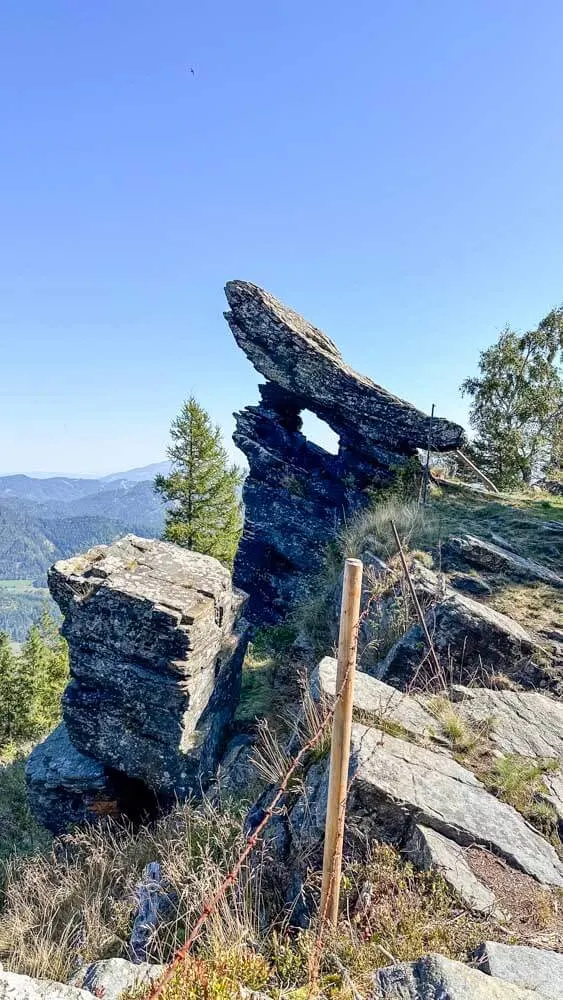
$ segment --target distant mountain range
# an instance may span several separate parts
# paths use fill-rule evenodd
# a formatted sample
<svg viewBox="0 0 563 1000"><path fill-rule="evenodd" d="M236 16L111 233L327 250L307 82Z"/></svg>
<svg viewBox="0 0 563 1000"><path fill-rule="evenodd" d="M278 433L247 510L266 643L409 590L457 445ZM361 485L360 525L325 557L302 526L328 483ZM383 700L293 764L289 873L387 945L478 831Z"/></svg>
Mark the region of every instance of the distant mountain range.
<svg viewBox="0 0 563 1000"><path fill-rule="evenodd" d="M157 464L97 479L61 477L38 478L22 475L0 477L0 630L8 631L14 639L21 640L48 596L46 589L46 570L54 562L131 532L147 537L157 537L162 534L164 523L164 505L153 489L154 476L169 469L168 463Z"/></svg>

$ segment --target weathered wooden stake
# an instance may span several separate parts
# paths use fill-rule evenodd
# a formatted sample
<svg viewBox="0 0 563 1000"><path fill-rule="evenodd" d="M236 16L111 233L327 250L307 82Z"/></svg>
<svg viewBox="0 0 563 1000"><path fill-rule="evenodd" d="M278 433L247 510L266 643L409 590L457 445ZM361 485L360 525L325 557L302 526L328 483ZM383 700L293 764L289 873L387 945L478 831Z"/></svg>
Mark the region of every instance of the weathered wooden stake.
<svg viewBox="0 0 563 1000"><path fill-rule="evenodd" d="M498 494L500 492L494 483L460 450L458 448L455 452L457 457L462 459L474 473L479 478L491 489L491 491Z"/></svg>
<svg viewBox="0 0 563 1000"><path fill-rule="evenodd" d="M422 498L422 505L425 506L427 501L427 495L430 472L430 457L432 442L432 436L435 408L435 404L432 404L431 415L429 424L427 448L427 452L424 472Z"/></svg>
<svg viewBox="0 0 563 1000"><path fill-rule="evenodd" d="M336 701L333 720L328 796L325 833L321 903L321 927L326 923L336 925L338 915L348 779L353 705L353 696L357 649L363 565L359 559L347 559L345 563L340 621L336 686Z"/></svg>

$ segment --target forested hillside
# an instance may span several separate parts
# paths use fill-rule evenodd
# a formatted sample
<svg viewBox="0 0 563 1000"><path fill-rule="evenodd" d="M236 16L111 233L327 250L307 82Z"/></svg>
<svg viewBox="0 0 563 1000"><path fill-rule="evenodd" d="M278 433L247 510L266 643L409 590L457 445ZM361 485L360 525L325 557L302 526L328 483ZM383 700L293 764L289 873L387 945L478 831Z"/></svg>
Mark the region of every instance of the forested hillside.
<svg viewBox="0 0 563 1000"><path fill-rule="evenodd" d="M15 641L22 641L29 627L46 605L53 611L46 585L46 571L52 563L101 543L108 543L130 531L148 537L158 537L163 531L163 503L153 491L152 480L139 481L138 477L142 470L133 470L131 480L126 472L119 478L109 477L103 480L60 478L40 479L19 475L0 478L0 630L5 630Z"/></svg>

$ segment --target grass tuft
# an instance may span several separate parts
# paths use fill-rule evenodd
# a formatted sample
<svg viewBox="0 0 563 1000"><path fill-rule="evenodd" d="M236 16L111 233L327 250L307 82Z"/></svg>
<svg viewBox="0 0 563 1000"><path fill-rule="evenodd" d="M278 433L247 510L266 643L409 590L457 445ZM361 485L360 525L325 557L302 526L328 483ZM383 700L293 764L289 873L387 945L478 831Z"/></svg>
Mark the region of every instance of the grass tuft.
<svg viewBox="0 0 563 1000"><path fill-rule="evenodd" d="M514 755L506 755L497 759L486 769L482 771L478 775L489 790L499 798L513 806L545 835L561 845L557 834L558 820L556 811L545 798L546 792L543 775L559 771L560 763L557 759L545 758L536 759Z"/></svg>

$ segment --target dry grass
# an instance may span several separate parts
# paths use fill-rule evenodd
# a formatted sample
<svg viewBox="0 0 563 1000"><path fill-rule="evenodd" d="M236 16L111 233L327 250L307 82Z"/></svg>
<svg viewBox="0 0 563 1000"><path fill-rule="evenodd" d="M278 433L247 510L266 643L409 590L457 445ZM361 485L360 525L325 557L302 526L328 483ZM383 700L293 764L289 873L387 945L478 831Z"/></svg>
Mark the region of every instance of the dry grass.
<svg viewBox="0 0 563 1000"><path fill-rule="evenodd" d="M187 926L192 922L230 866L233 854L242 841L241 816L234 812L222 812L209 806L197 809L187 804L178 807L154 826L136 831L110 824L102 828L86 828L64 839L53 851L27 859L14 859L4 864L3 904L0 919L0 959L6 968L33 976L65 981L82 964L95 959L125 955L135 908L135 891L146 863L159 859L171 902L170 918L162 925L151 946L151 956L154 961L168 959L183 938ZM212 939L237 941L258 929L257 905L260 900L260 886L254 883L255 873L249 869L237 890L230 893L225 904L207 930Z"/></svg>
<svg viewBox="0 0 563 1000"><path fill-rule="evenodd" d="M560 950L563 945L563 915L558 894L541 885L532 877L509 866L504 860L477 846L472 846L466 850L465 857L472 871L486 886L492 890L500 910L509 920L507 931L514 940L532 945Z"/></svg>
<svg viewBox="0 0 563 1000"><path fill-rule="evenodd" d="M522 625L533 632L550 631L561 627L561 605L562 601L561 590L539 582L521 582L517 583L501 578L496 579L493 593L487 602L494 609L515 619Z"/></svg>
<svg viewBox="0 0 563 1000"><path fill-rule="evenodd" d="M149 953L152 961L168 961L231 865L242 844L241 817L237 813L187 805L179 806L151 829L132 830L115 826L83 830L60 843L56 851L5 864L3 906L0 918L0 957L6 969L65 982L84 962L126 954L135 906L135 890L147 861L160 860L169 897L170 914L154 936ZM440 877L416 871L391 847L371 844L363 860L348 860L343 871L341 921L322 952L319 986L321 994L335 995L350 981L364 987L372 970L392 960L411 960L432 949L462 959L481 937L493 934L495 929L466 913ZM185 992L177 981L166 995L168 1000L179 996L201 1000L230 1000L234 980L253 989L253 975L270 995L306 988L315 951L315 917L310 931L288 933L288 910L280 895L288 873L260 849L206 926L198 944ZM319 873L313 870L306 879L309 898L318 899ZM211 992L199 992L208 983Z"/></svg>
<svg viewBox="0 0 563 1000"><path fill-rule="evenodd" d="M434 539L435 531L432 516L414 500L402 500L391 497L380 502L362 512L340 531L339 548L344 557L358 557L367 549L387 560L397 553L397 547L391 523L395 524L402 543L407 548L416 548Z"/></svg>
<svg viewBox="0 0 563 1000"><path fill-rule="evenodd" d="M384 560L390 569L387 574L377 575L367 565L364 577L362 605L364 615L359 638L359 666L364 670L383 657L414 621L414 612L409 592L404 581L391 524L395 522L404 547L415 549L418 557L427 564L432 561L430 554L420 551L420 545L431 542L435 535L435 527L426 508L421 508L416 502L387 496L353 518L338 533L333 544L327 548L323 568L312 584L309 596L295 612L297 628L307 636L317 657L334 651L338 630L338 616L343 562L346 557L360 557L368 551Z"/></svg>

